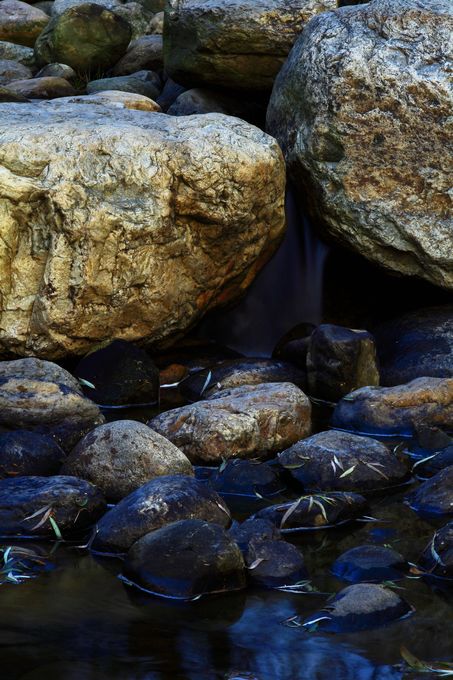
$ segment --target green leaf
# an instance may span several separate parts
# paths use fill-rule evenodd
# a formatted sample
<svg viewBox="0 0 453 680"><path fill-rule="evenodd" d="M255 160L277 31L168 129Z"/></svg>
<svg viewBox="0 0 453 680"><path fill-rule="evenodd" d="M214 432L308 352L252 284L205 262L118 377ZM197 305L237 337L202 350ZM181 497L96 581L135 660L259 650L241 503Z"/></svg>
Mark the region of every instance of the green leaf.
<svg viewBox="0 0 453 680"><path fill-rule="evenodd" d="M58 540L62 540L62 535L57 523L53 517L51 516L50 515L49 520L56 536Z"/></svg>
<svg viewBox="0 0 453 680"><path fill-rule="evenodd" d="M92 383L82 378L78 378L79 383L83 386L87 387L91 389L96 389L95 385Z"/></svg>
<svg viewBox="0 0 453 680"><path fill-rule="evenodd" d="M428 666L423 662L416 657L403 645L402 645L400 649L400 653L402 657L409 667L415 670L424 671L429 670Z"/></svg>

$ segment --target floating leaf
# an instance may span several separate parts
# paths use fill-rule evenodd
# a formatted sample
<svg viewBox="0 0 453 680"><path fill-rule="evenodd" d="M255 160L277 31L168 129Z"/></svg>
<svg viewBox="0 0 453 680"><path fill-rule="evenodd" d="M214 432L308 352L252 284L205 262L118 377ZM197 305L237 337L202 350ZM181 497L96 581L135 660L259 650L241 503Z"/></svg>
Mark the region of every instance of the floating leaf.
<svg viewBox="0 0 453 680"><path fill-rule="evenodd" d="M258 567L265 559L261 557L254 560L250 566L249 565L248 570L252 570Z"/></svg>
<svg viewBox="0 0 453 680"><path fill-rule="evenodd" d="M83 386L87 387L91 389L96 389L95 385L89 381L85 379L81 378L78 378L79 383Z"/></svg>
<svg viewBox="0 0 453 680"><path fill-rule="evenodd" d="M212 377L212 373L210 369L209 371L204 384L200 392L200 396L202 396L210 383Z"/></svg>
<svg viewBox="0 0 453 680"><path fill-rule="evenodd" d="M51 525L58 540L62 540L62 535L57 523L53 517L51 516L50 515L49 520Z"/></svg>

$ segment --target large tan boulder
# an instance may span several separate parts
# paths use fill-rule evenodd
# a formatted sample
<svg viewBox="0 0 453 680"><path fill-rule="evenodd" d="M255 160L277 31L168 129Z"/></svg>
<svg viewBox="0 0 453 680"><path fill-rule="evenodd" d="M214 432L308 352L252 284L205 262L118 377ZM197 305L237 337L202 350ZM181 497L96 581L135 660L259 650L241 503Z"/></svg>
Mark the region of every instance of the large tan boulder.
<svg viewBox="0 0 453 680"><path fill-rule="evenodd" d="M109 339L144 340L154 343L184 332L209 309L240 296L278 244L284 232L284 163L276 141L244 121L218 114L178 118L150 112L116 109L110 105L86 106L55 101L27 105L0 105L1 156L0 160L0 349L47 358L83 352Z"/></svg>
<svg viewBox="0 0 453 680"><path fill-rule="evenodd" d="M450 0L374 0L366 4L346 7L319 15L310 22L296 43L275 84L268 112L268 129L279 141L284 149L292 177L309 202L311 213L317 221L321 220L334 237L373 261L400 274L420 276L444 288L453 288L453 230L451 218L451 155L447 150L451 134L452 93L450 79L453 38L453 5Z"/></svg>

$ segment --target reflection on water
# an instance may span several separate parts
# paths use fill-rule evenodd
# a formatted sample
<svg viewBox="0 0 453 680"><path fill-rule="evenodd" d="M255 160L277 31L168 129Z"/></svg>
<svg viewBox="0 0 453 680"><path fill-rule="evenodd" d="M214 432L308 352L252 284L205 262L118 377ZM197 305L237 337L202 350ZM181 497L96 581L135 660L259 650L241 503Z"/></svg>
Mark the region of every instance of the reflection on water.
<svg viewBox="0 0 453 680"><path fill-rule="evenodd" d="M326 593L337 592L343 585L329 574L329 569L334 559L347 549L361 543L389 544L411 561L415 560L432 533L432 527L421 520L395 496L391 499L374 499L371 512L382 521L378 523L358 524L335 531L304 535L294 539L302 548L313 583L323 594L300 595L256 589L186 604L151 598L123 585L117 576L122 564L119 560L96 560L84 551L62 545L50 555L54 569L23 585L0 586L1 626L1 680L183 680L219 680L233 673L253 673L262 680L388 680L402 677L402 672L393 666L401 662L399 650L402 643L423 659L451 659L453 634L452 597L435 592L419 580L406 579L400 583L406 589L398 592L417 609L411 618L377 630L345 635L310 633L283 625L285 620L294 616L308 616L325 603Z"/></svg>

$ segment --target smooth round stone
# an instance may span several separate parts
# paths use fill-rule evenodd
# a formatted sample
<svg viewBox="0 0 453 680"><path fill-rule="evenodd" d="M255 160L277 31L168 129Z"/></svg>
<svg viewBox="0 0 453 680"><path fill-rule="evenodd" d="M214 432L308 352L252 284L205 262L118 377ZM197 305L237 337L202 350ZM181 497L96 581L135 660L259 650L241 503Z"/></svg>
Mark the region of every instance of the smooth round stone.
<svg viewBox="0 0 453 680"><path fill-rule="evenodd" d="M189 476L177 475L170 475L153 479L126 497L104 515L98 524L98 530L92 545L94 551L105 553L126 553L134 542L146 534L163 526L185 519L199 519L212 522L227 528L231 522L229 510L217 493L205 484Z"/></svg>
<svg viewBox="0 0 453 680"><path fill-rule="evenodd" d="M362 516L366 510L367 503L364 497L355 493L332 492L323 494L315 494L304 496L292 502L272 505L259 511L253 517L257 519L266 519L273 523L284 533L301 530L310 530L328 528L356 519Z"/></svg>
<svg viewBox="0 0 453 680"><path fill-rule="evenodd" d="M63 536L88 528L102 515L106 507L105 501L100 491L94 486L84 480L68 476L55 476L49 477L27 476L0 480L0 536L40 536L48 538L56 537L55 529L50 521L51 517Z"/></svg>
<svg viewBox="0 0 453 680"><path fill-rule="evenodd" d="M115 65L112 71L112 76L125 76L141 70L149 70L159 72L163 69L163 43L161 35L145 35L130 42L126 53Z"/></svg>
<svg viewBox="0 0 453 680"><path fill-rule="evenodd" d="M18 45L14 43L3 40L0 40L0 59L11 60L19 63L30 68L35 68L35 60L33 48L22 45Z"/></svg>
<svg viewBox="0 0 453 680"><path fill-rule="evenodd" d="M81 95L67 99L68 104L77 104L99 106L103 107L108 106L118 109L125 109L154 112L160 112L161 108L155 101L143 95L120 91L102 91L89 95Z"/></svg>
<svg viewBox="0 0 453 680"><path fill-rule="evenodd" d="M249 578L254 584L274 588L294 585L308 578L308 573L305 566L303 556L299 550L293 545L280 540L267 540L255 544L248 549L246 557Z"/></svg>
<svg viewBox="0 0 453 680"><path fill-rule="evenodd" d="M43 360L33 357L24 358L8 361L0 361L0 378L13 376L17 378L23 378L35 380L43 380L49 382L61 384L78 393L82 394L82 390L77 378L54 362Z"/></svg>
<svg viewBox="0 0 453 680"><path fill-rule="evenodd" d="M119 420L101 426L92 431L80 441L65 461L61 473L86 479L102 490L108 500L115 502L120 500L154 478L165 475L176 474L193 475L192 465L186 457L177 447L142 423L130 420Z"/></svg>
<svg viewBox="0 0 453 680"><path fill-rule="evenodd" d="M23 80L17 80L9 83L8 87L14 92L30 99L53 99L75 95L76 91L72 86L65 78L49 76Z"/></svg>
<svg viewBox="0 0 453 680"><path fill-rule="evenodd" d="M226 495L234 495L256 497L266 497L274 495L284 490L285 486L280 479L278 472L275 468L265 463L236 459L227 462L219 468L209 480L212 487L221 494Z"/></svg>
<svg viewBox="0 0 453 680"><path fill-rule="evenodd" d="M92 94L104 91L121 91L144 95L149 98L155 100L159 95L161 88L161 82L159 76L152 71L143 70L129 75L109 78L103 78L89 82L86 89L88 94Z"/></svg>
<svg viewBox="0 0 453 680"><path fill-rule="evenodd" d="M53 77L62 78L69 81L76 77L76 72L69 66L65 64L53 63L45 66L36 74L35 78L48 77Z"/></svg>
<svg viewBox="0 0 453 680"><path fill-rule="evenodd" d="M371 438L341 431L329 430L300 441L278 455L279 462L305 489L322 490L348 490L362 492L384 489L404 483L410 476L408 469L384 444Z"/></svg>
<svg viewBox="0 0 453 680"><path fill-rule="evenodd" d="M59 470L65 455L55 440L47 436L33 432L22 430L14 431L0 434L0 478L36 475L40 476L55 475Z"/></svg>
<svg viewBox="0 0 453 680"><path fill-rule="evenodd" d="M434 533L430 542L424 551L419 561L421 567L429 572L429 575L453 580L453 520Z"/></svg>
<svg viewBox="0 0 453 680"><path fill-rule="evenodd" d="M406 496L405 502L415 511L422 516L430 517L445 516L453 516L453 464L437 473L435 476L421 484L418 488Z"/></svg>
<svg viewBox="0 0 453 680"><path fill-rule="evenodd" d="M233 525L230 529L229 532L236 542L243 553L247 553L250 549L259 544L265 542L279 540L281 536L279 529L270 521L263 519L259 519L249 518L242 523Z"/></svg>
<svg viewBox="0 0 453 680"><path fill-rule="evenodd" d="M394 550L384 547L373 545L362 545L351 549L342 554L334 563L332 567L332 572L337 578L354 583L364 582L371 582L394 581L403 578L407 569L407 563L402 556Z"/></svg>
<svg viewBox="0 0 453 680"><path fill-rule="evenodd" d="M309 629L313 627L321 632L346 633L367 630L387 625L410 614L414 610L410 605L391 589L378 584L364 583L349 586L341 591L332 599L328 600L328 608L319 611L312 615L304 621L304 626Z"/></svg>
<svg viewBox="0 0 453 680"><path fill-rule="evenodd" d="M29 103L29 100L25 97L14 92L5 87L0 86L0 103L5 103L9 102L14 103Z"/></svg>
<svg viewBox="0 0 453 680"><path fill-rule="evenodd" d="M221 526L195 519L189 519L177 522L147 534L133 544L127 555L123 571L124 576L133 583L154 594L180 599L189 599L203 595L242 589L246 584L245 566L242 555L237 545Z"/></svg>

